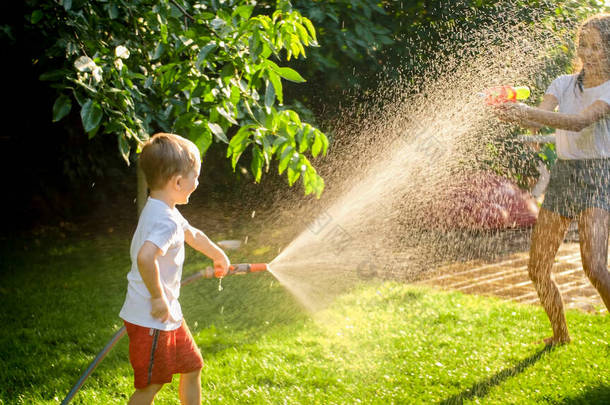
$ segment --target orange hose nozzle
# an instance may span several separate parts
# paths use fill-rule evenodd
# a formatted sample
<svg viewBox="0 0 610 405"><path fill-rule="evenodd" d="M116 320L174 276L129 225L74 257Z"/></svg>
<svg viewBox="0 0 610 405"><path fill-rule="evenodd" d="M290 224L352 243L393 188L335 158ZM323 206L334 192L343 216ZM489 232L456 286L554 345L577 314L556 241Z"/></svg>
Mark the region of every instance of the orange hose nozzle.
<svg viewBox="0 0 610 405"><path fill-rule="evenodd" d="M230 266L227 274L223 274L223 270L218 267L214 268L214 277L219 278L230 275L239 274L244 274L254 272L267 271L269 266L265 263L252 263L254 264L246 263L241 263L239 264L235 264Z"/></svg>
<svg viewBox="0 0 610 405"><path fill-rule="evenodd" d="M266 271L268 270L268 266L267 263L252 263L254 264L250 264L250 272L255 272Z"/></svg>

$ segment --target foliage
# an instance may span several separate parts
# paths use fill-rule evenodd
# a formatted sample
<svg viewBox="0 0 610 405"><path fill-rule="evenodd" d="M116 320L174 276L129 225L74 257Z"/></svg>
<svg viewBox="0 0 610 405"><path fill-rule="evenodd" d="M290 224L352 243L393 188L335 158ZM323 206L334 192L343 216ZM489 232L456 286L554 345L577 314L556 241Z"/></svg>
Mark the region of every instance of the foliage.
<svg viewBox="0 0 610 405"><path fill-rule="evenodd" d="M260 181L263 171L268 171L272 160L279 161L280 174L286 171L290 186L302 175L306 194L323 192L324 183L305 153L315 157L327 153L328 139L320 130L300 120L297 113L284 107L282 80L301 83L306 80L292 68L279 66L276 61L305 55L305 47L317 45L315 27L285 0L278 0L277 8L268 15L254 13L253 0L212 1L208 3L190 1L146 0L127 2L120 0L94 1L76 1L64 0L60 2L28 1L28 29L39 30L55 40L46 53L46 59L61 59L62 67L44 73L40 79L49 81L58 89L59 95L53 106L53 121L59 121L69 113L75 100L79 107L83 129L92 137L101 132L117 135L121 155L128 163L130 153L156 131L175 132L187 136L205 153L214 140L225 144L234 169L243 152L251 151L251 170L256 181Z"/></svg>
<svg viewBox="0 0 610 405"><path fill-rule="evenodd" d="M143 0L132 1L106 0L89 1L81 0L26 0L23 22L17 20L1 27L4 43L27 43L31 68L36 78L42 73L48 84L57 87L58 94L51 98L38 87L28 86L28 91L37 93L35 115L28 125L33 150L38 148L38 156L56 153L47 146L52 142L64 142L65 160L71 162L68 172L80 174L82 184L92 184L91 167L107 167L109 140L120 139L122 151L132 150L143 136L158 130L179 132L196 141L203 151L207 146L208 162L223 168L215 178L228 183L240 177L240 171L228 180L229 160L223 159L228 151L233 165L234 150L239 156L239 164L249 166L258 179L271 162L272 169L284 160L284 176L296 180L311 149L301 153L297 137L286 133L276 137L272 130L285 131L290 117L280 113L288 109L297 112L301 120L317 126L314 122L332 123L338 108L349 108L352 101L368 107L367 90L375 89L383 78L401 77L409 82L408 91L417 92L422 76L434 77L439 52L455 52L468 45L468 32L509 19L528 24L549 24L557 30L566 30L565 21L576 21L593 12L600 11L601 0L460 0L449 2L438 0L416 1L370 0L292 0L293 9L278 7L281 13L300 16L310 46L297 36L307 56L299 49L296 57L291 43L271 52L266 60L296 70L309 81L302 83L274 79L274 69L262 66L262 51L271 49L265 41L294 36L281 34L283 20L276 20L269 32L258 29L259 36L252 35L255 18L273 20L277 0L257 0L205 1L206 8L196 7L195 1ZM117 136L93 139L104 144L104 152L88 152L88 159L80 158L85 145L65 142L61 136L69 126L75 132L74 118L82 121L80 113L88 98L92 100L85 110L84 119L92 134L114 131ZM568 68L574 50L569 45L554 52L548 71L540 75L534 87L542 90L557 73ZM67 165L51 165L53 157L34 159L48 179L40 180L48 188L57 187L50 179L68 178L61 168ZM251 145L231 148L224 142L223 133L229 142L241 126L254 125L244 142ZM244 93L239 85L239 101L236 106L231 99L238 77L249 85ZM78 72L73 63L86 54L95 63L78 65L96 71ZM305 164L310 189L321 190L322 181L311 184L311 178L320 178ZM49 121L50 110L57 123L50 127L32 126L32 122ZM220 42L220 37L225 38L224 47L207 48L203 38ZM87 75L96 93L69 79L82 80ZM265 103L275 99L266 91L270 82L276 98L269 114ZM222 22L238 31L233 33L211 25ZM262 132L267 140L286 141L284 145L267 142L267 150L263 148ZM309 19L316 26L314 38L303 18ZM239 7L242 13L253 6L249 19L232 9ZM205 100L204 92L213 91L213 101ZM22 52L15 44L8 52ZM251 63L255 53L259 53L258 63ZM245 101L250 105L255 121L247 110ZM180 5L194 20L184 14L176 5ZM224 113L239 123L235 124L224 117ZM299 156L286 151L290 145ZM49 140L49 129L53 130L53 141ZM263 38L256 47L254 38ZM43 194L36 189L31 196ZM313 113L304 115L308 107ZM187 46L182 40L194 42Z"/></svg>
<svg viewBox="0 0 610 405"><path fill-rule="evenodd" d="M514 23L537 24L550 24L559 29L565 20L578 21L592 13L600 11L603 4L601 0L562 0L554 1L542 0L504 1L480 0L461 0L450 2L439 0L419 1L415 2L386 0L369 1L365 0L340 0L322 1L294 0L294 6L315 23L318 30L318 37L321 47L312 50L307 60L301 60L297 67L311 78L318 72L317 81L312 85L338 87L342 90L354 87L366 89L376 86L380 73L405 76L429 74L440 51L450 53L469 45L469 34L482 28ZM355 74L345 74L346 70Z"/></svg>
<svg viewBox="0 0 610 405"><path fill-rule="evenodd" d="M550 331L545 313L539 306L514 304L487 297L446 292L389 282L373 282L339 299L331 308L312 317L303 311L289 292L268 273L223 279L221 292L217 281L203 280L182 289L181 300L186 318L206 362L202 379L204 404L283 403L300 404L325 403L408 403L471 402L498 403L608 403L610 385L608 346L610 339L607 316L567 311L573 343L553 350L544 350L542 345L531 344ZM52 239L50 233L47 240L34 241L12 238L1 245L6 264L0 274L0 319L8 332L0 335L0 402L22 404L58 403L121 324L118 314L125 295L129 239L104 236L89 240ZM125 337L95 370L76 397L74 403L93 404L124 404L134 388ZM168 404L177 402L177 377L163 389L155 403ZM185 275L209 264L189 248Z"/></svg>
<svg viewBox="0 0 610 405"><path fill-rule="evenodd" d="M322 80L325 86L344 89L354 87L367 86L363 79L370 80L365 71L377 72L382 66L382 62L379 58L380 51L397 43L395 37L398 20L393 20L391 13L392 2L387 2L363 0L343 0L321 1L296 0L293 5L315 23L319 32L318 36L322 47L312 49L309 61L303 61L297 65L299 69L307 72L308 77L315 77L317 72L318 80ZM357 69L358 74L354 74Z"/></svg>

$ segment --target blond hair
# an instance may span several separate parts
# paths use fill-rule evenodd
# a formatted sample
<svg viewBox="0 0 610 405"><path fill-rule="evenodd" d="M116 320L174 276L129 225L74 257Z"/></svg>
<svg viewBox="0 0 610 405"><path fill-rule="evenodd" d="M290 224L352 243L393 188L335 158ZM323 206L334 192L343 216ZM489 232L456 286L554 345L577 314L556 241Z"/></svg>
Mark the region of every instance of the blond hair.
<svg viewBox="0 0 610 405"><path fill-rule="evenodd" d="M139 163L144 173L149 189L154 190L163 188L172 177L176 175L186 175L192 170L196 170L200 164L200 153L196 145L192 142L178 135L166 133L157 133L150 138L143 146L139 159Z"/></svg>

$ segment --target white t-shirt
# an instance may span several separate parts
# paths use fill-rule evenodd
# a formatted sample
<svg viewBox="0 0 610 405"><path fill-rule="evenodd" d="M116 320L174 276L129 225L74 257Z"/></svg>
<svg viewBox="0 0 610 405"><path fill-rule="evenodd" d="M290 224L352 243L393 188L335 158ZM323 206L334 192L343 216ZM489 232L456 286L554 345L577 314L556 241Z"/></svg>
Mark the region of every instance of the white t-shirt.
<svg viewBox="0 0 610 405"><path fill-rule="evenodd" d="M610 158L610 117L607 116L578 132L557 129L556 134L556 144L557 154L560 159L591 159ZM610 80L595 87L584 88L582 93L576 84L577 74L560 76L553 81L546 92L556 97L559 102L559 112L569 114L575 114L579 113L596 101L600 100L610 105Z"/></svg>
<svg viewBox="0 0 610 405"><path fill-rule="evenodd" d="M172 209L164 202L149 197L141 213L137 228L132 239L130 253L132 263L130 271L127 276L128 288L125 301L119 315L124 320L137 325L167 331L179 328L183 317L180 305L178 301L185 253L184 244L184 233L190 226L176 208ZM170 308L170 317L165 323L151 316L151 296L141 277L137 265L137 255L145 241L150 241L162 250L162 256L158 256L158 261L161 283Z"/></svg>

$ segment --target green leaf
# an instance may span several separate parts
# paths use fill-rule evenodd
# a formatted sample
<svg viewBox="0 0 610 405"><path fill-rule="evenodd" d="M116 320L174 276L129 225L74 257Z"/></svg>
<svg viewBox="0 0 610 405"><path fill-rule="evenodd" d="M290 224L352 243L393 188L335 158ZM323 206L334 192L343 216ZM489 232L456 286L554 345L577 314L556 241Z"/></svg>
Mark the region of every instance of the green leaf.
<svg viewBox="0 0 610 405"><path fill-rule="evenodd" d="M258 32L253 32L249 40L249 44L250 54L252 55L252 59L256 64L257 60L262 48Z"/></svg>
<svg viewBox="0 0 610 405"><path fill-rule="evenodd" d="M37 24L43 17L43 12L40 10L34 10L36 11L32 12L30 19L30 22L33 24Z"/></svg>
<svg viewBox="0 0 610 405"><path fill-rule="evenodd" d="M296 112L292 110L285 110L284 113L292 123L300 128L302 125L299 115Z"/></svg>
<svg viewBox="0 0 610 405"><path fill-rule="evenodd" d="M300 43L299 38L295 35L291 35L290 38L290 48L296 59L296 57L298 57L301 51L302 47ZM296 71L294 72L298 74ZM305 81L304 78L303 81Z"/></svg>
<svg viewBox="0 0 610 405"><path fill-rule="evenodd" d="M195 144L203 155L204 155L213 141L213 136L209 129L201 123L199 122L192 126L190 133L190 138Z"/></svg>
<svg viewBox="0 0 610 405"><path fill-rule="evenodd" d="M163 54L165 50L165 46L163 43L159 42L151 56L151 60L156 60L160 58Z"/></svg>
<svg viewBox="0 0 610 405"><path fill-rule="evenodd" d="M235 119L231 114L230 112L226 110L223 106L217 106L216 109L216 111L228 121L233 124L236 125L238 125L238 123Z"/></svg>
<svg viewBox="0 0 610 405"><path fill-rule="evenodd" d="M227 152L227 157L234 153L241 154L245 150L250 143L251 143L249 139L250 135L250 131L255 125L247 125L240 128L236 134L231 138Z"/></svg>
<svg viewBox="0 0 610 405"><path fill-rule="evenodd" d="M168 35L168 29L167 24L161 23L159 27L159 29L161 37L163 43L167 43Z"/></svg>
<svg viewBox="0 0 610 405"><path fill-rule="evenodd" d="M221 126L217 124L212 122L208 122L208 126L216 138L222 141L223 142L228 144L229 142L228 138L227 138L225 133Z"/></svg>
<svg viewBox="0 0 610 405"><path fill-rule="evenodd" d="M303 164L302 163L302 159L303 157L297 161L292 163L288 168L287 172L289 183L290 187L291 186L297 181L301 174L302 170L302 166L307 166Z"/></svg>
<svg viewBox="0 0 610 405"><path fill-rule="evenodd" d="M209 23L213 30L218 31L222 28L226 26L226 22L222 19L217 17L218 18L215 18Z"/></svg>
<svg viewBox="0 0 610 405"><path fill-rule="evenodd" d="M250 130L256 126L252 125L247 125L240 128L237 133L233 136L229 144L227 151L227 157L231 156L232 167L234 171L236 166L236 165L241 155L252 141L249 139L250 135Z"/></svg>
<svg viewBox="0 0 610 405"><path fill-rule="evenodd" d="M57 122L67 115L70 111L72 106L70 98L64 95L60 95L56 100L53 106L53 122Z"/></svg>
<svg viewBox="0 0 610 405"><path fill-rule="evenodd" d="M201 67L200 66L204 61L209 53L216 48L216 44L212 42L210 42L201 49L197 57L196 65L199 69Z"/></svg>
<svg viewBox="0 0 610 405"><path fill-rule="evenodd" d="M297 23L295 26L297 30L300 41L304 44L307 45L309 44L309 37L307 31L303 26L303 25Z"/></svg>
<svg viewBox="0 0 610 405"><path fill-rule="evenodd" d="M298 171L296 171L290 167L287 170L287 174L289 185L291 187L298 178L300 174Z"/></svg>
<svg viewBox="0 0 610 405"><path fill-rule="evenodd" d="M305 189L305 195L310 195L313 191L313 187L311 178L311 174L310 170L306 170L304 174L303 175L303 182Z"/></svg>
<svg viewBox="0 0 610 405"><path fill-rule="evenodd" d="M315 29L311 21L308 19L304 17L302 17L302 22L304 23L308 30L310 35L313 39L313 40L317 42L316 34Z"/></svg>
<svg viewBox="0 0 610 405"><path fill-rule="evenodd" d="M271 81L268 81L266 88L265 97L265 108L268 114L271 113L271 107L274 105L275 101L275 92L274 87Z"/></svg>
<svg viewBox="0 0 610 405"><path fill-rule="evenodd" d="M83 126L86 132L90 132L97 128L101 121L103 117L103 112L101 108L98 103L88 98L81 109L81 113L80 113Z"/></svg>
<svg viewBox="0 0 610 405"><path fill-rule="evenodd" d="M291 146L285 146L283 150L280 159L279 169L279 173L282 174L287 167L291 160L293 156L293 152L294 148Z"/></svg>
<svg viewBox="0 0 610 405"><path fill-rule="evenodd" d="M326 155L328 147L328 139L325 134L324 134L320 132L320 136L322 139L323 145L322 154L325 155Z"/></svg>
<svg viewBox="0 0 610 405"><path fill-rule="evenodd" d="M299 73L292 69L287 67L278 67L276 71L276 69L274 69L278 75L287 80L298 83L301 83L306 81Z"/></svg>
<svg viewBox="0 0 610 405"><path fill-rule="evenodd" d="M306 151L310 146L312 135L311 126L307 124L305 124L303 129L301 133L298 134L297 140L299 143L299 152L302 153Z"/></svg>
<svg viewBox="0 0 610 405"><path fill-rule="evenodd" d="M319 198L324 188L324 183L323 179L319 176L313 167L307 165L304 175L305 194L308 195L315 192L317 198Z"/></svg>
<svg viewBox="0 0 610 405"><path fill-rule="evenodd" d="M253 5L242 5L237 7L236 7L232 14L233 18L237 15L239 15L245 20L249 19L253 11L254 7Z"/></svg>
<svg viewBox="0 0 610 405"><path fill-rule="evenodd" d="M119 11L117 5L113 3L113 4L110 5L108 9L108 12L110 19L115 19L119 17Z"/></svg>
<svg viewBox="0 0 610 405"><path fill-rule="evenodd" d="M231 87L230 97L230 101L233 105L237 105L239 103L241 95L240 87L234 85L232 86Z"/></svg>
<svg viewBox="0 0 610 405"><path fill-rule="evenodd" d="M257 118L254 114L248 101L249 100L244 99L243 102L245 108L249 116L256 122L260 124Z"/></svg>
<svg viewBox="0 0 610 405"><path fill-rule="evenodd" d="M259 147L253 145L252 152L251 170L255 178L256 183L260 182L262 175L262 169L264 160L263 155Z"/></svg>
<svg viewBox="0 0 610 405"><path fill-rule="evenodd" d="M321 134L316 133L314 137L314 141L312 147L312 156L316 158L323 149L323 145L324 145Z"/></svg>
<svg viewBox="0 0 610 405"><path fill-rule="evenodd" d="M130 164L129 158L130 150L130 146L128 141L124 135L120 134L118 137L118 141L119 151L121 155L128 165Z"/></svg>
<svg viewBox="0 0 610 405"><path fill-rule="evenodd" d="M275 90L275 94L281 106L283 103L283 90L281 80L280 78L273 70L269 69L267 71L269 79L273 85L273 86Z"/></svg>
<svg viewBox="0 0 610 405"><path fill-rule="evenodd" d="M72 0L63 0L63 5L65 10L68 11L71 9L72 5Z"/></svg>
<svg viewBox="0 0 610 405"><path fill-rule="evenodd" d="M235 74L235 68L233 64L234 63L228 63L222 68L221 72L221 76L225 84L228 84Z"/></svg>

